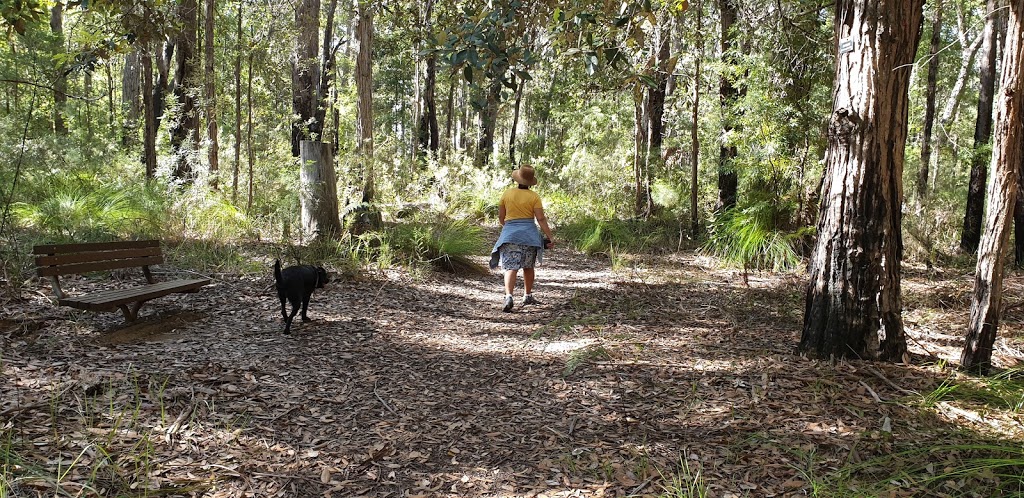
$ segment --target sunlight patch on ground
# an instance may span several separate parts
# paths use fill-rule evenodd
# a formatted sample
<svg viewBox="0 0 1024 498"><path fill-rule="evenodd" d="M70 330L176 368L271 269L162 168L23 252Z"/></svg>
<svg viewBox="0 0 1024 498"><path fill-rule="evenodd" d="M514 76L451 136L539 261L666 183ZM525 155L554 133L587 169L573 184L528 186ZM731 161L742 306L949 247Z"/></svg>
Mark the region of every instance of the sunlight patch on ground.
<svg viewBox="0 0 1024 498"><path fill-rule="evenodd" d="M544 343L538 343L533 346L536 349L547 354L561 354L568 353L585 348L590 345L596 342L594 339L588 339L584 339L568 341L555 341Z"/></svg>

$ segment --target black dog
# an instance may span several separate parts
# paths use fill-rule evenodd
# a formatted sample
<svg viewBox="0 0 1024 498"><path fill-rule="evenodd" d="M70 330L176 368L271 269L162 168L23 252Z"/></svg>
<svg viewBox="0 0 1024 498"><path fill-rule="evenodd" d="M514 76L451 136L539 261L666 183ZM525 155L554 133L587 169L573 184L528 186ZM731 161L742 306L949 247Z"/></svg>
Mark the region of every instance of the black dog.
<svg viewBox="0 0 1024 498"><path fill-rule="evenodd" d="M294 317L301 307L301 318L303 322L308 322L307 309L310 298L316 288L323 288L329 281L326 270L322 267L307 265L292 266L282 270L279 261L275 259L274 272L278 296L281 302L283 316L285 323L284 334L290 334L290 328ZM286 310L286 300L291 303L292 309L289 315Z"/></svg>

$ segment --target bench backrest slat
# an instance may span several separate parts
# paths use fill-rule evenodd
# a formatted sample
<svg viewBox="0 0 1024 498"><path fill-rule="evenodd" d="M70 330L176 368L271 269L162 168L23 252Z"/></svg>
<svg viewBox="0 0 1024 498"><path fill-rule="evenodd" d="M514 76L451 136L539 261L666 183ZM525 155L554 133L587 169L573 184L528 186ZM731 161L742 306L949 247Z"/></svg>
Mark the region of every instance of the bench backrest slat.
<svg viewBox="0 0 1024 498"><path fill-rule="evenodd" d="M35 246L33 252L36 256L37 276L56 276L126 268L135 268L164 263L158 240L140 241Z"/></svg>
<svg viewBox="0 0 1024 498"><path fill-rule="evenodd" d="M55 276L86 273L91 272L102 271L125 268L136 268L144 266L160 264L164 261L162 256L150 256L150 257L104 261L56 266L37 267L37 276Z"/></svg>
<svg viewBox="0 0 1024 498"><path fill-rule="evenodd" d="M108 242L92 243L36 245L33 249L33 254L37 255L50 254L61 254L82 252L105 251L124 249L133 249L151 247L160 247L160 240L144 240L142 241L128 241Z"/></svg>
<svg viewBox="0 0 1024 498"><path fill-rule="evenodd" d="M37 267L56 266L101 261L124 260L131 266L137 266L133 260L141 257L160 256L161 252L159 247L151 248L131 249L108 251L86 252L51 255L37 256L35 261Z"/></svg>

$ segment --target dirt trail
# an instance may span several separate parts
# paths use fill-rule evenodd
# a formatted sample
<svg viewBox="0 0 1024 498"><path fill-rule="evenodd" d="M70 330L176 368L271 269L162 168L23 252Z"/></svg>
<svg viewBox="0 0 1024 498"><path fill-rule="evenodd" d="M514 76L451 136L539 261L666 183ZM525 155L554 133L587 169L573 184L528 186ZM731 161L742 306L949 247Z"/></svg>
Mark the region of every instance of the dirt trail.
<svg viewBox="0 0 1024 498"><path fill-rule="evenodd" d="M801 285L791 278L754 276L748 289L730 272L705 270L690 257L645 258L613 272L606 261L559 250L538 271L536 295L543 303L502 314L500 275L411 277L398 271L372 272L353 282L338 282L314 295L308 323L297 323L291 337L284 335L269 273L258 278L222 277L198 294L155 301L142 311L149 319L125 329L118 315L84 314L54 307L41 296L47 289L25 289L27 300L6 303L0 333L0 427L17 428L16 455L38 468L11 472L15 497L58 486L31 476L44 475L62 459L73 468L61 486L106 494L144 487L180 496L599 496L656 495L690 483L709 487L709 496L804 496L812 477L851 459L894 451L901 440L929 437L921 430L945 427L941 419L923 423L899 403L912 390L934 388L942 377L919 368L855 363L830 366L792 355L800 324Z"/></svg>

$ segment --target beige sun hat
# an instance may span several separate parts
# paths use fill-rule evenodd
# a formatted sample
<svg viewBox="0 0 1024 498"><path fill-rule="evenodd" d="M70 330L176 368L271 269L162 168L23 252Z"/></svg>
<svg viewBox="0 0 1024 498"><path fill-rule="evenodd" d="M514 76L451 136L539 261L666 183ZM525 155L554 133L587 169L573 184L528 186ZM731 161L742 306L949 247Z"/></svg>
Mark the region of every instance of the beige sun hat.
<svg viewBox="0 0 1024 498"><path fill-rule="evenodd" d="M511 175L516 182L522 185L533 186L537 184L537 180L535 175L535 171L533 167L529 165L523 165L518 169L513 171Z"/></svg>

